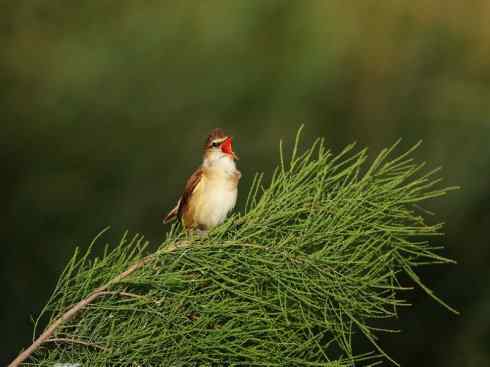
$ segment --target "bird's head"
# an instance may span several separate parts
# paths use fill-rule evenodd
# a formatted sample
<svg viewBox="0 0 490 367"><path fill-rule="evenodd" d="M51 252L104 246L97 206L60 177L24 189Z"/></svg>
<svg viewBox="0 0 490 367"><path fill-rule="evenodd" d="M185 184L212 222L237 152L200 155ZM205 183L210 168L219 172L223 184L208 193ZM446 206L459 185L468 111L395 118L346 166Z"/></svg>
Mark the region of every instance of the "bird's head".
<svg viewBox="0 0 490 367"><path fill-rule="evenodd" d="M216 128L209 134L205 144L205 149L204 156L205 160L212 160L224 158L229 158L233 160L238 160L238 157L233 150L232 143L232 137L225 135L222 129Z"/></svg>

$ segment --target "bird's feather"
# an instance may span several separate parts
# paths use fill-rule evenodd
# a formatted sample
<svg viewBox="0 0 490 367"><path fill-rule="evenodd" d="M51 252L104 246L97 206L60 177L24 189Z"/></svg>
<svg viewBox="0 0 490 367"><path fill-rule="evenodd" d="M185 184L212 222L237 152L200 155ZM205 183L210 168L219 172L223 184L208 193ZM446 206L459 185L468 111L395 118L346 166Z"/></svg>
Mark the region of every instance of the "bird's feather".
<svg viewBox="0 0 490 367"><path fill-rule="evenodd" d="M173 220L177 218L180 205L181 201L181 199L179 199L176 206L163 218L163 223L167 224L168 223L172 222Z"/></svg>
<svg viewBox="0 0 490 367"><path fill-rule="evenodd" d="M164 217L163 222L168 223L172 221L177 218L182 219L183 213L185 213L188 207L191 196L201 180L203 173L202 168L199 168L190 176L186 183L185 189L183 194L179 199L176 206Z"/></svg>
<svg viewBox="0 0 490 367"><path fill-rule="evenodd" d="M184 192L182 196L179 201L178 216L180 220L184 212L186 212L192 195L197 187L201 181L203 174L203 169L199 168L193 173L187 181Z"/></svg>

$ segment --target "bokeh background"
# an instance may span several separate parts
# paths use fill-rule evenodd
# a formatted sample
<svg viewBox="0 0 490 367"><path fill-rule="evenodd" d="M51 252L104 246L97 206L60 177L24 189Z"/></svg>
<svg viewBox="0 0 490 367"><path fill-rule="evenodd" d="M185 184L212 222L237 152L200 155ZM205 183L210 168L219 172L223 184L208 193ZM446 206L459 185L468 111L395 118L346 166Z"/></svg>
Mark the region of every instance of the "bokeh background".
<svg viewBox="0 0 490 367"><path fill-rule="evenodd" d="M299 125L305 123L305 143L323 135L334 152L354 140L375 152L401 138L404 149L423 138L425 144L415 155L433 166L443 165L446 185L461 185L463 189L428 205L439 214L431 220L447 222L446 237L436 240L447 247L445 254L459 261L458 265L421 269L421 274L436 292L463 313L459 317L451 315L420 291L409 296L415 307L403 310L397 323L403 333L383 335L379 343L404 366L490 366L490 35L490 4L489 0L333 1L279 1L265 0L211 1L93 0L81 1L39 0L2 1L0 16L0 202L2 206L0 268L0 366L4 364L32 339L31 317L39 312L53 288L59 274L76 245L85 248L96 233L109 224L112 228L107 239L118 239L124 230L143 233L156 246L169 228L161 224L161 215L173 205L188 175L200 162L201 147L208 130L219 125L234 135L244 177L240 192L243 199L255 171L270 173L277 161L279 138L291 142Z"/></svg>

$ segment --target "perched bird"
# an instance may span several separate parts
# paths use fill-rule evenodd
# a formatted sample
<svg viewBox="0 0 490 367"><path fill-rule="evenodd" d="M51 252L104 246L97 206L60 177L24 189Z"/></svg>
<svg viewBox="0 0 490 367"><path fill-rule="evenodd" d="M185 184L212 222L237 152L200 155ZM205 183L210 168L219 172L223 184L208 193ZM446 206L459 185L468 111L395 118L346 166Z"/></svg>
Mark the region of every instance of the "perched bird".
<svg viewBox="0 0 490 367"><path fill-rule="evenodd" d="M187 181L184 192L173 209L167 215L164 219L165 224L176 218L180 219L185 228L207 231L224 222L227 216L236 204L238 189L238 184L242 174L237 169L235 162L238 158L233 150L231 137L225 135L222 129L217 128L210 133L205 144L203 162Z"/></svg>

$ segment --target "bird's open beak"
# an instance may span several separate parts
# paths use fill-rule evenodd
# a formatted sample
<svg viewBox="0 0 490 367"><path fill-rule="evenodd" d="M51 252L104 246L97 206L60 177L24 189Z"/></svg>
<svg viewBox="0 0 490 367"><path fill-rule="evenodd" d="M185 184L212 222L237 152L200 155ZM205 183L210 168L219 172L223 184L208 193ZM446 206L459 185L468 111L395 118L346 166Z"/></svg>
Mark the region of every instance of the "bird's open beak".
<svg viewBox="0 0 490 367"><path fill-rule="evenodd" d="M224 153L232 155L232 157L236 160L240 159L239 158L233 150L232 145L232 137L227 137L221 145L221 148Z"/></svg>

